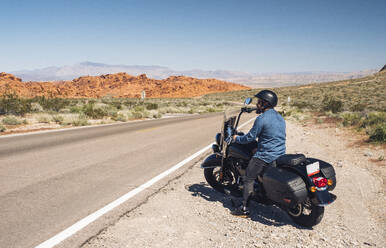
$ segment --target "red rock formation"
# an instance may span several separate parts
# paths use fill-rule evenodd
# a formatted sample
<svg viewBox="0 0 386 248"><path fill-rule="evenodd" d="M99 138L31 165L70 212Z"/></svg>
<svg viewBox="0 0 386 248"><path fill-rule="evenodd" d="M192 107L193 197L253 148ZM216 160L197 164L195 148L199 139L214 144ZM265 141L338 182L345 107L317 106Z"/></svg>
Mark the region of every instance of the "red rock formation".
<svg viewBox="0 0 386 248"><path fill-rule="evenodd" d="M136 77L123 73L109 74L98 76L86 76L80 77L71 81L53 82L25 82L11 74L4 73L0 73L0 95L7 91L14 92L21 97L29 98L39 96L69 98L97 98L105 96L120 97L130 97L128 98L140 97L142 91L146 91L146 97L153 98L166 98L195 97L210 93L231 91L249 89L249 87L214 79L199 79L182 76L172 76L162 80L149 79L144 73Z"/></svg>

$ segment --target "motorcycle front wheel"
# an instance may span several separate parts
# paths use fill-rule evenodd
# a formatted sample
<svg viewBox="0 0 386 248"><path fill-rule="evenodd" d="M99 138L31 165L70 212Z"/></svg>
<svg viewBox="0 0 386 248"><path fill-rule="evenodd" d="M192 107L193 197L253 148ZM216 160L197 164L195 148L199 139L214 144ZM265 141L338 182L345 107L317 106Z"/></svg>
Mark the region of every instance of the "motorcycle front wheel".
<svg viewBox="0 0 386 248"><path fill-rule="evenodd" d="M204 175L206 180L211 187L217 191L224 193L225 188L226 189L232 189L234 186L236 182L232 172L228 171L225 171L225 173L222 173L221 167L217 167L213 168L208 168L204 169Z"/></svg>
<svg viewBox="0 0 386 248"><path fill-rule="evenodd" d="M297 205L293 208L289 208L288 207L287 212L293 221L298 224L305 227L311 227L316 225L320 223L323 217L324 213L324 207L318 206L315 205L308 200L303 203L301 203Z"/></svg>

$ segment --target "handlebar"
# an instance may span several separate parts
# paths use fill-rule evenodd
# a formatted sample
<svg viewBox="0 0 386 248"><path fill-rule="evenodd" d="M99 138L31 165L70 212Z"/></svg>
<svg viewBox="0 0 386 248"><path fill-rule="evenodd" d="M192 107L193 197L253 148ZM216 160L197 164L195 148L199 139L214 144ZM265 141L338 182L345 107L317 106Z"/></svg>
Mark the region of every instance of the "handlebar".
<svg viewBox="0 0 386 248"><path fill-rule="evenodd" d="M242 109L241 107L241 112L245 112L250 113L253 111L256 111L257 109L258 108L253 108L243 107Z"/></svg>
<svg viewBox="0 0 386 248"><path fill-rule="evenodd" d="M232 128L228 126L227 131L226 129L227 135L227 137L225 141L228 145L232 142L232 138L234 134L238 133L237 131L237 127L242 113L244 112L251 113L253 111L257 110L257 108L254 108L242 107L240 112L237 118L236 124Z"/></svg>

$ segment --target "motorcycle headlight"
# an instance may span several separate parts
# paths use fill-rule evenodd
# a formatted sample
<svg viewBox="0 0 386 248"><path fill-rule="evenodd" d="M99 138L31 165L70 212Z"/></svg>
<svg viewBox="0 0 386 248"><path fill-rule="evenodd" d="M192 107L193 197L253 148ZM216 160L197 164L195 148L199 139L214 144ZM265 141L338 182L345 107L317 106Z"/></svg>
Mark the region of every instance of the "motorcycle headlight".
<svg viewBox="0 0 386 248"><path fill-rule="evenodd" d="M217 133L215 137L216 144L220 146L221 140L221 133Z"/></svg>

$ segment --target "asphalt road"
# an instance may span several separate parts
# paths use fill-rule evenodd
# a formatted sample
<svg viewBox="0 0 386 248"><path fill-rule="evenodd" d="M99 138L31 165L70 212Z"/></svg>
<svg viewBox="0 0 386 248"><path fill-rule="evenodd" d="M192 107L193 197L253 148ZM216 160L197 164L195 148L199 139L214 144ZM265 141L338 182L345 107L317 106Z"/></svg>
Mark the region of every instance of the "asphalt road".
<svg viewBox="0 0 386 248"><path fill-rule="evenodd" d="M220 129L223 115L217 114L212 114L126 123L114 125L75 129L56 132L41 133L0 138L0 247L33 247L50 238L79 220L99 209L196 152L200 149L214 141L214 136ZM84 241L87 237L78 238ZM86 233L78 235L92 235ZM125 211L116 214L121 214Z"/></svg>

